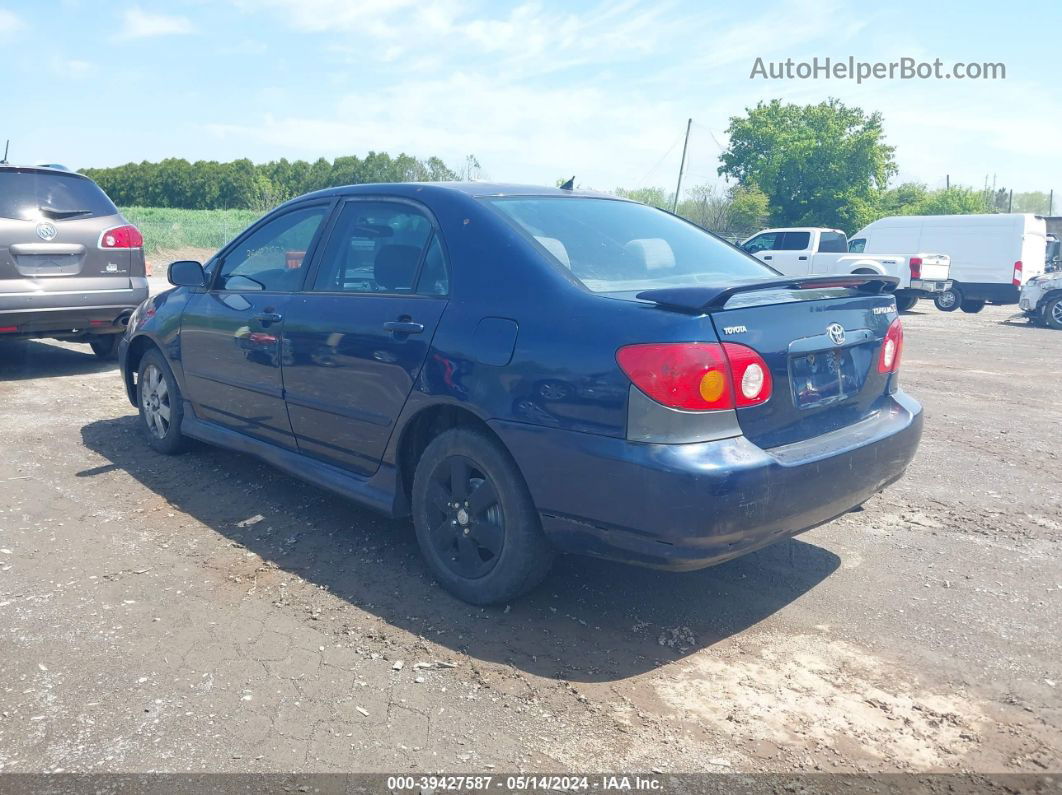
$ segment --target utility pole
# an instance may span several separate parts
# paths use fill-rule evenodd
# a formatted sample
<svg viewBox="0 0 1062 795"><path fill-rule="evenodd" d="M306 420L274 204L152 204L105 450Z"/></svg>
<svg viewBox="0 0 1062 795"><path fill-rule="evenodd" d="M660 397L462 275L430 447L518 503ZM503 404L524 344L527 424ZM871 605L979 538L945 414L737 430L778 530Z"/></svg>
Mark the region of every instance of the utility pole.
<svg viewBox="0 0 1062 795"><path fill-rule="evenodd" d="M8 157L10 141L8 138L5 144L4 156L2 160L0 160L0 164L6 164L8 161Z"/></svg>
<svg viewBox="0 0 1062 795"><path fill-rule="evenodd" d="M1013 201L1013 188L1009 191L1008 209L1008 213L1012 213Z"/></svg>
<svg viewBox="0 0 1062 795"><path fill-rule="evenodd" d="M950 174L946 174L946 191L950 190Z"/></svg>
<svg viewBox="0 0 1062 795"><path fill-rule="evenodd" d="M1053 213L1053 189L1051 189L1049 193L1049 204L1047 216L1051 217Z"/></svg>
<svg viewBox="0 0 1062 795"><path fill-rule="evenodd" d="M692 118L689 117L685 136L676 189L672 207L672 213L676 212L680 194L684 168L687 152L688 143L692 122Z"/></svg>

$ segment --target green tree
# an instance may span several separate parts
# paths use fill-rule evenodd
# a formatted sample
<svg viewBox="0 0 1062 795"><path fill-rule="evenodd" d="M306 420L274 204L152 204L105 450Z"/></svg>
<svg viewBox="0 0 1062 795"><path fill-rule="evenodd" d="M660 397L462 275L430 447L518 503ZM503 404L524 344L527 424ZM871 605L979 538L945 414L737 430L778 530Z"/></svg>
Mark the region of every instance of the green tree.
<svg viewBox="0 0 1062 795"><path fill-rule="evenodd" d="M614 191L615 195L655 207L669 209L671 205L671 198L666 192L664 188L658 187L644 187L646 188L629 189L618 188Z"/></svg>
<svg viewBox="0 0 1062 795"><path fill-rule="evenodd" d="M728 128L729 146L722 154L719 174L732 178L745 188L756 186L768 196L771 220L778 225L808 225L838 227L854 230L876 213L878 198L896 169L892 147L885 143L880 113L865 114L860 108L849 107L834 98L818 104L802 106L774 100L747 109L747 115L732 117Z"/></svg>

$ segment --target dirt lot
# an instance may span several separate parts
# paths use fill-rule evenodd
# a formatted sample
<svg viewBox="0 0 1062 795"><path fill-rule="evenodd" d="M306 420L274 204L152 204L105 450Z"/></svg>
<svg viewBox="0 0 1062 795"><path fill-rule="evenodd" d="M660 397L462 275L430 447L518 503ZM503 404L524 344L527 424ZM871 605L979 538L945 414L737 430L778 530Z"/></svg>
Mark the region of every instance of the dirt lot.
<svg viewBox="0 0 1062 795"><path fill-rule="evenodd" d="M857 512L800 537L714 569L679 576L582 559L563 559L539 591L508 607L475 610L432 585L406 523L388 521L243 456L205 447L171 460L146 449L113 365L99 364L83 345L18 342L0 348L0 432L6 464L0 474L0 771L347 771L592 770L737 771L892 770L1062 771L1062 461L1058 455L1062 412L1062 333L1004 323L1011 310L991 307L979 315L943 314L929 307L906 316L905 386L926 404L926 435L907 478Z"/></svg>

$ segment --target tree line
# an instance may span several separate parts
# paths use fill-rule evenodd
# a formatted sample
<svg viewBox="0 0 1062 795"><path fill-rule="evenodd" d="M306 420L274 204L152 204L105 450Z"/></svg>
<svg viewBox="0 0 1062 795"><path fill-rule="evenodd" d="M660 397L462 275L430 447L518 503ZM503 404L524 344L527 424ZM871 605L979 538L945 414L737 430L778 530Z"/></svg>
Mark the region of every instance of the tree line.
<svg viewBox="0 0 1062 795"><path fill-rule="evenodd" d="M229 162L203 161L190 162L182 158L171 158L157 162L130 163L110 168L86 168L81 172L96 181L118 206L137 206L194 209L246 209L265 211L288 199L319 189L350 184L409 181L448 181L458 179L458 175L437 157L421 159L403 153L393 157L386 153L369 152L364 158L345 156L330 161L322 158L313 162L282 159L261 164L244 159Z"/></svg>

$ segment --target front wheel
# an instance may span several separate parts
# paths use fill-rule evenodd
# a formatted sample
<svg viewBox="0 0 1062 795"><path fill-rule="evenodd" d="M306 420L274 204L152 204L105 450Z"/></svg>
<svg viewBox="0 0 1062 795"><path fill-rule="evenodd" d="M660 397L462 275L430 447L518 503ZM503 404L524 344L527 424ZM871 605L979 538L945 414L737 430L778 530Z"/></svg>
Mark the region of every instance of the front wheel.
<svg viewBox="0 0 1062 795"><path fill-rule="evenodd" d="M140 363L137 382L138 402L141 420L149 445L158 452L169 455L177 454L185 449L187 440L180 431L183 407L180 391L172 372L160 351L154 349L145 353Z"/></svg>
<svg viewBox="0 0 1062 795"><path fill-rule="evenodd" d="M896 297L897 308L899 312L907 312L914 308L914 306L919 302L919 296L915 295L901 295Z"/></svg>
<svg viewBox="0 0 1062 795"><path fill-rule="evenodd" d="M542 531L540 521L521 473L507 451L487 435L470 429L451 429L437 436L424 451L415 470L412 494L413 519L418 543L429 568L444 588L468 603L483 605L504 602L526 593L542 581L552 564L554 553Z"/></svg>
<svg viewBox="0 0 1062 795"><path fill-rule="evenodd" d="M117 358L118 345L121 334L110 334L98 336L90 340L89 344L94 354L99 358L105 360L112 360Z"/></svg>
<svg viewBox="0 0 1062 795"><path fill-rule="evenodd" d="M957 310L962 301L961 293L955 286L934 295L934 304L940 311L951 312Z"/></svg>
<svg viewBox="0 0 1062 795"><path fill-rule="evenodd" d="M982 300L976 300L969 299L961 301L961 310L965 313L975 314L982 311L986 302Z"/></svg>
<svg viewBox="0 0 1062 795"><path fill-rule="evenodd" d="M1062 296L1058 296L1048 301L1045 305L1042 312L1042 317L1045 324L1050 328L1057 330L1062 330Z"/></svg>

